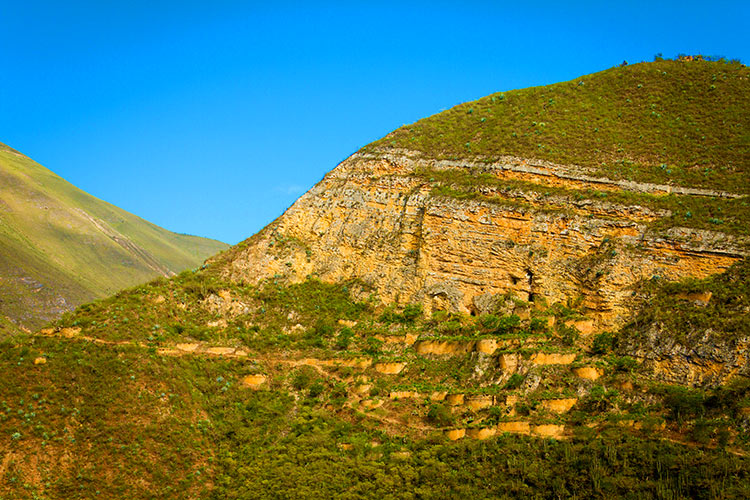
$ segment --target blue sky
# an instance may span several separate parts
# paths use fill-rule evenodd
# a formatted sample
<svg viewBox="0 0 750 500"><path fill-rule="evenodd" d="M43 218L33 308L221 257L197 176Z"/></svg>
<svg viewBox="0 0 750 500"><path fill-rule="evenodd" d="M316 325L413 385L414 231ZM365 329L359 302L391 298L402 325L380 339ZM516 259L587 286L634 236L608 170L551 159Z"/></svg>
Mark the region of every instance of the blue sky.
<svg viewBox="0 0 750 500"><path fill-rule="evenodd" d="M207 236L234 243L248 237L282 213L294 200L349 154L403 124L493 92L564 81L627 61L653 60L654 54L701 53L750 60L750 2L626 2L618 6L605 2L387 2L268 2L194 1L48 2L0 0L0 140L28 155L86 191L174 231Z"/></svg>

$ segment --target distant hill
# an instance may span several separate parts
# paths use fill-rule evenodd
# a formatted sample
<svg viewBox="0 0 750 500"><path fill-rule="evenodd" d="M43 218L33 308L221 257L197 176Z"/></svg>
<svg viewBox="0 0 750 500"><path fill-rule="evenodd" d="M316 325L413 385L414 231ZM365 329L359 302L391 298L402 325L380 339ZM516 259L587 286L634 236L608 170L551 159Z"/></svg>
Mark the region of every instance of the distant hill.
<svg viewBox="0 0 750 500"><path fill-rule="evenodd" d="M169 276L189 268L197 267L207 257L228 246L218 241L170 232L84 192L16 150L0 143L0 317L5 324L11 322L20 327L34 329L85 302L109 295L120 289L160 276Z"/></svg>

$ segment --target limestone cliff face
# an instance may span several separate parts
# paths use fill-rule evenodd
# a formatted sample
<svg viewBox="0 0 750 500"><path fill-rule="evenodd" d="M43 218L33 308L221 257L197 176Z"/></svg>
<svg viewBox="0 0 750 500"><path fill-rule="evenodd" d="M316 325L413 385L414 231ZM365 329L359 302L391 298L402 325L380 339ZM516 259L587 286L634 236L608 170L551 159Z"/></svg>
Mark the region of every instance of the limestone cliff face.
<svg viewBox="0 0 750 500"><path fill-rule="evenodd" d="M573 189L620 190L655 193L673 192L685 196L735 196L731 193L705 192L678 187L612 181L588 176L583 169L509 157L491 165L422 159L409 152L389 150L378 154L358 153L345 160L268 227L243 244L214 260L229 278L255 283L271 277L298 282L313 274L326 282L358 278L373 286L385 303L422 303L426 310L446 309L477 313L490 309L498 296L509 294L531 302L581 301L598 329L618 326L624 316L634 283L655 276L672 279L689 276L701 277L720 272L745 255L747 243L719 232L680 228L654 232L648 223L670 214L638 206L631 206L545 194L545 187L561 186ZM435 194L433 179L425 176L426 171L481 171L499 179L520 179L534 186L519 192L479 187L480 199L463 199Z"/></svg>

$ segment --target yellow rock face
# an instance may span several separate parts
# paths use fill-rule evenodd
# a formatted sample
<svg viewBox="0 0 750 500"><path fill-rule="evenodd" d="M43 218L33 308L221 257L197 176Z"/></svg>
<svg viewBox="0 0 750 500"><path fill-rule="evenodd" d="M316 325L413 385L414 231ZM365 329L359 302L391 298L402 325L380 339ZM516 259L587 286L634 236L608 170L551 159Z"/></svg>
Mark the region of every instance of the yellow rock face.
<svg viewBox="0 0 750 500"><path fill-rule="evenodd" d="M518 354L503 354L498 357L498 361L499 365L503 372L507 372L512 373L516 372L518 365L519 359Z"/></svg>
<svg viewBox="0 0 750 500"><path fill-rule="evenodd" d="M364 410L372 410L380 407L384 404L383 400L370 399L372 400L363 400L361 404Z"/></svg>
<svg viewBox="0 0 750 500"><path fill-rule="evenodd" d="M577 320L569 321L565 323L567 326L572 327L579 331L583 335L589 335L594 334L596 330L594 325L594 321L590 319L586 319L582 320Z"/></svg>
<svg viewBox="0 0 750 500"><path fill-rule="evenodd" d="M494 397L490 395L474 395L465 397L465 406L470 409L475 411L483 409L492 406L494 401Z"/></svg>
<svg viewBox="0 0 750 500"><path fill-rule="evenodd" d="M536 425L532 427L532 433L539 436L544 437L548 437L559 438L564 437L564 426L560 425L548 424L546 425Z"/></svg>
<svg viewBox="0 0 750 500"><path fill-rule="evenodd" d="M377 363L375 366L375 370L381 373L386 374L399 374L403 370L407 363L395 362L392 363Z"/></svg>
<svg viewBox="0 0 750 500"><path fill-rule="evenodd" d="M445 399L448 404L452 406L456 406L464 404L464 394L448 394Z"/></svg>
<svg viewBox="0 0 750 500"><path fill-rule="evenodd" d="M563 365L572 363L576 357L576 353L540 353L535 354L532 358L532 362L537 365L550 365L559 364Z"/></svg>
<svg viewBox="0 0 750 500"><path fill-rule="evenodd" d="M471 352L474 346L474 342L440 341L425 340L416 342L414 346L417 354L424 355L428 354L441 355L450 355L460 353Z"/></svg>
<svg viewBox="0 0 750 500"><path fill-rule="evenodd" d="M565 399L556 399L546 400L542 401L542 405L548 410L557 413L565 413L569 411L577 402L577 398L567 398Z"/></svg>
<svg viewBox="0 0 750 500"><path fill-rule="evenodd" d="M79 334L80 334L82 328L78 327L67 327L69 328L64 328L60 330L60 334L65 337L70 338L74 337Z"/></svg>
<svg viewBox="0 0 750 500"><path fill-rule="evenodd" d="M592 367L581 367L574 369L574 372L578 377L589 380L597 380L601 376L601 372L598 368Z"/></svg>
<svg viewBox="0 0 750 500"><path fill-rule="evenodd" d="M478 352L489 355L494 353L497 349L497 339L482 339L477 342L476 348Z"/></svg>
<svg viewBox="0 0 750 500"><path fill-rule="evenodd" d="M392 391L389 395L389 399L396 399L415 398L419 397L419 393L414 391Z"/></svg>
<svg viewBox="0 0 750 500"><path fill-rule="evenodd" d="M243 385L252 389L257 389L261 387L267 380L267 376L260 374L255 374L246 376L242 380Z"/></svg>
<svg viewBox="0 0 750 500"><path fill-rule="evenodd" d="M229 355L234 353L236 349L232 347L209 347L204 351L209 354L220 355Z"/></svg>
<svg viewBox="0 0 750 500"><path fill-rule="evenodd" d="M359 394L368 394L372 387L372 384L359 384L355 386L354 390Z"/></svg>
<svg viewBox="0 0 750 500"><path fill-rule="evenodd" d="M450 440L454 441L463 438L466 434L466 430L464 429L454 429L446 431L446 435Z"/></svg>
<svg viewBox="0 0 750 500"><path fill-rule="evenodd" d="M489 428L474 428L466 430L466 435L471 438L474 439L484 440L489 438L495 436L497 430L493 426Z"/></svg>
<svg viewBox="0 0 750 500"><path fill-rule="evenodd" d="M538 198L530 191L528 206L432 196L432 186L413 174L420 168L471 170L481 166L465 162L432 161L404 151L380 154L356 153L337 167L247 245L214 258L227 278L255 283L278 274L289 282L301 282L311 274L331 283L358 277L373 286L385 303L421 303L427 313L439 309L478 313L483 298L508 294L530 302L542 297L550 304L580 297L591 323L576 325L584 334L617 327L627 315L627 302L634 282L656 275L670 280L688 276L702 277L724 270L747 253L732 237L718 232L676 228L656 234L647 224L668 214L636 206L619 205L590 199L581 204L569 199ZM606 185L583 179L575 166L554 166L552 175L536 175L519 159L508 158L480 168L496 177L521 178L539 184L538 192L548 185L583 188L655 192L653 188L622 183ZM274 245L277 234L289 238L290 244ZM551 206L565 209L558 212L542 210ZM502 199L502 190L487 192Z"/></svg>
<svg viewBox="0 0 750 500"><path fill-rule="evenodd" d="M498 423L497 428L498 432L504 432L526 434L530 434L531 430L530 424L528 422L518 421L513 422L502 422Z"/></svg>
<svg viewBox="0 0 750 500"><path fill-rule="evenodd" d="M433 401L443 401L445 400L447 396L447 392L445 391L434 391L429 395L429 399Z"/></svg>
<svg viewBox="0 0 750 500"><path fill-rule="evenodd" d="M178 343L180 344L176 344L175 348L180 351L187 352L194 352L201 345L197 343Z"/></svg>

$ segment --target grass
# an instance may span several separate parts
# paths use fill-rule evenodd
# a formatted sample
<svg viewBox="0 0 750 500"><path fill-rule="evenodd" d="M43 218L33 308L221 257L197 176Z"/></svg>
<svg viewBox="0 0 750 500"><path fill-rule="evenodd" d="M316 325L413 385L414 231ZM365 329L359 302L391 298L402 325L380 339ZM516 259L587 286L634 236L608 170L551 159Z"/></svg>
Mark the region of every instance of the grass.
<svg viewBox="0 0 750 500"><path fill-rule="evenodd" d="M403 148L419 152L430 158L493 160L510 155L589 167L597 175L611 178L734 191L747 194L750 190L748 166L750 157L749 113L750 89L746 84L750 70L739 63L665 60L613 68L557 84L498 93L456 106L443 112L402 127L363 149L372 152L389 148Z"/></svg>
<svg viewBox="0 0 750 500"><path fill-rule="evenodd" d="M486 442L447 443L436 436L418 440L391 436L365 421L350 420L326 409L333 400L333 387L311 398L308 383L300 383L299 372L278 373L268 390L252 391L240 388L239 379L247 368L220 359L162 358L129 348L112 348L85 343L25 337L19 344L3 344L0 361L7 376L0 380L0 435L8 459L0 487L2 497L57 498L371 498L377 496L393 498L493 498L511 496L602 498L639 497L739 498L748 495L748 458L669 443L652 437L634 437L621 431L560 441L504 435ZM673 408L694 409L693 399L675 395L670 401ZM35 367L31 359L44 353L48 363ZM444 406L441 416L452 419Z"/></svg>

